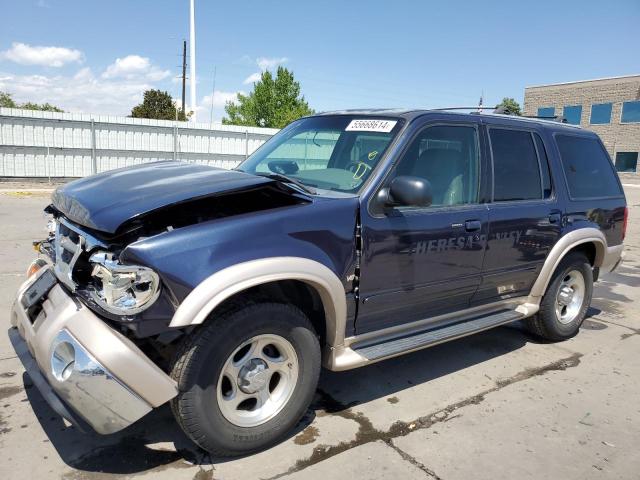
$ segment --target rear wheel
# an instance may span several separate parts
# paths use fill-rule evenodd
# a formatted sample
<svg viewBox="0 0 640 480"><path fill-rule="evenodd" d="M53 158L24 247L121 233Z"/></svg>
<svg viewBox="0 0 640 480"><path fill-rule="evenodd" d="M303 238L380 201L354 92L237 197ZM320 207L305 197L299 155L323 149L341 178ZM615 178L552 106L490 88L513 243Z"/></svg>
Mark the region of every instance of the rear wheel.
<svg viewBox="0 0 640 480"><path fill-rule="evenodd" d="M593 273L592 268L586 256L578 251L568 254L560 263L553 276L545 294L542 299L538 314L528 320L528 326L535 334L551 341L561 341L577 335L591 302L593 287Z"/></svg>
<svg viewBox="0 0 640 480"><path fill-rule="evenodd" d="M230 311L204 325L184 340L176 356L171 375L177 381L180 393L172 402L173 412L184 431L200 447L216 455L233 456L254 452L272 445L282 439L304 414L314 396L320 369L320 348L316 333L306 316L294 306L274 303L261 303Z"/></svg>

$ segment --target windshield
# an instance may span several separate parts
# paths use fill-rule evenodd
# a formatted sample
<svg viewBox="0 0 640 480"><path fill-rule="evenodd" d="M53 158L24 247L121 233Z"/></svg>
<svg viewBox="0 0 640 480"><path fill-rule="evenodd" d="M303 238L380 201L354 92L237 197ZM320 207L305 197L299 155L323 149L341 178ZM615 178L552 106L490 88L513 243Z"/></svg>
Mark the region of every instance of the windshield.
<svg viewBox="0 0 640 480"><path fill-rule="evenodd" d="M320 116L305 118L292 123L269 140L257 151L236 168L241 171L261 175L279 174L284 175L309 187L351 193L357 192L374 170L390 143L402 126L403 121L399 119L350 115L337 115L333 116Z"/></svg>

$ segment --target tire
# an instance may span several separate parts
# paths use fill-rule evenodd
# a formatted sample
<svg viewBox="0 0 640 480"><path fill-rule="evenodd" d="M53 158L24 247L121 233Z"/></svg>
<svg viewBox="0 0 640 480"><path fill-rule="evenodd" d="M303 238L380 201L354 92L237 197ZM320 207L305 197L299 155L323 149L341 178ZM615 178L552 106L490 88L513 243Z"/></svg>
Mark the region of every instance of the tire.
<svg viewBox="0 0 640 480"><path fill-rule="evenodd" d="M550 341L562 341L575 336L584 320L592 299L593 287L593 271L590 263L586 256L579 252L573 252L566 255L561 261L553 275L541 302L539 313L527 320L528 327L536 335ZM560 290L568 286L572 293L567 290L561 295Z"/></svg>
<svg viewBox="0 0 640 480"><path fill-rule="evenodd" d="M293 428L305 413L315 393L321 366L321 357L318 337L307 317L293 305L274 303L258 303L227 311L194 331L185 338L179 347L172 366L171 377L177 381L179 393L171 402L173 412L182 429L198 446L216 456L230 457L252 453L276 444Z"/></svg>

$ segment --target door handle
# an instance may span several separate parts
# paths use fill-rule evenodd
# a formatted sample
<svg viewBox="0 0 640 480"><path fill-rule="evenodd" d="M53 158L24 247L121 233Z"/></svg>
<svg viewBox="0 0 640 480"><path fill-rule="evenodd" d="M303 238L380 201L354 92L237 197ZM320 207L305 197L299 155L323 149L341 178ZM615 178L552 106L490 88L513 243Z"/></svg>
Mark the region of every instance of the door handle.
<svg viewBox="0 0 640 480"><path fill-rule="evenodd" d="M469 220L465 222L465 230L468 232L472 232L477 231L481 229L481 222L478 220Z"/></svg>
<svg viewBox="0 0 640 480"><path fill-rule="evenodd" d="M549 214L549 222L553 224L559 224L561 221L561 213L557 212L553 212Z"/></svg>

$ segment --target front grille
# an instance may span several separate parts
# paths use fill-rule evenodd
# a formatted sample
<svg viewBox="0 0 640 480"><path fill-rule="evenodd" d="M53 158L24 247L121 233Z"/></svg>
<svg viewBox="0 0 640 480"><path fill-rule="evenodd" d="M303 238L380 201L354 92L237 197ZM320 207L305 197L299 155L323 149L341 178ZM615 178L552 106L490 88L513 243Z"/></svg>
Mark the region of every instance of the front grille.
<svg viewBox="0 0 640 480"><path fill-rule="evenodd" d="M64 223L56 221L56 230L54 242L55 256L54 271L60 281L73 291L75 291L76 283L73 279L73 270L76 263L82 252L84 251L85 241L84 237Z"/></svg>

